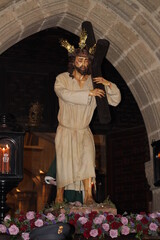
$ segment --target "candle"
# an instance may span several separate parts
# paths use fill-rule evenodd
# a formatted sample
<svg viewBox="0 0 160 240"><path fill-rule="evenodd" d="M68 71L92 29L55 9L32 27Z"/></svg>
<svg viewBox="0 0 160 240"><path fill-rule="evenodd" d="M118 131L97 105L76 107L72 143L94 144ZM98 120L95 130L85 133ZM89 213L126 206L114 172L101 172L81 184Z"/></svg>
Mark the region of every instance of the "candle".
<svg viewBox="0 0 160 240"><path fill-rule="evenodd" d="M0 148L0 172L2 172L2 163L3 153L2 148Z"/></svg>
<svg viewBox="0 0 160 240"><path fill-rule="evenodd" d="M9 173L9 159L10 149L8 145L6 145L6 147L2 149L3 151L2 166L2 173Z"/></svg>
<svg viewBox="0 0 160 240"><path fill-rule="evenodd" d="M156 158L160 159L160 151L156 156Z"/></svg>
<svg viewBox="0 0 160 240"><path fill-rule="evenodd" d="M10 149L8 145L7 143L5 152L6 154L6 173L9 173L10 169L10 165L9 167L10 163L9 165L10 161L9 163L10 157Z"/></svg>
<svg viewBox="0 0 160 240"><path fill-rule="evenodd" d="M4 158L5 148L3 146L2 153L2 172L4 175L5 171L5 165Z"/></svg>

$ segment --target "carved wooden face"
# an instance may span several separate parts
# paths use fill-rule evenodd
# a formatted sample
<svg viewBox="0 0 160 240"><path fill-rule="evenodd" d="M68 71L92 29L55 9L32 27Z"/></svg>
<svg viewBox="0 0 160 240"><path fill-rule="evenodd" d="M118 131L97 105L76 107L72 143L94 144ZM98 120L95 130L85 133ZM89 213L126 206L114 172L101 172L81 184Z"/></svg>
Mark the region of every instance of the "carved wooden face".
<svg viewBox="0 0 160 240"><path fill-rule="evenodd" d="M83 56L84 55L80 56L76 56L74 64L75 69L81 74L84 75L86 75L88 71L89 64L89 60L88 56Z"/></svg>

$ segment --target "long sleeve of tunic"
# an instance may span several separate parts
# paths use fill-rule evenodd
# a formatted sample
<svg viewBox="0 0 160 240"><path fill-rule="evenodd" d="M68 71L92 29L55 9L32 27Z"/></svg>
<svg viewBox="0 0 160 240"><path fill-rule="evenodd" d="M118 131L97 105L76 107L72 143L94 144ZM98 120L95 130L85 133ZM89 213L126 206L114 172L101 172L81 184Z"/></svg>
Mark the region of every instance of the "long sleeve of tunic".
<svg viewBox="0 0 160 240"><path fill-rule="evenodd" d="M90 90L93 89L92 81L90 75L85 83L84 87L81 89L76 79L70 77L69 73L65 72L57 76L54 88L59 100L59 110L58 117L59 125L57 129L55 141L57 164L57 170L56 174L57 186L58 188L63 187L66 189L71 189L78 190L83 189L83 184L81 184L81 180L88 178L95 178L95 148L93 136L90 130L89 125L96 107L96 102L95 97L90 97L89 94ZM107 98L110 105L116 106L120 101L120 94L119 90L114 83L111 88L105 86L106 94Z"/></svg>

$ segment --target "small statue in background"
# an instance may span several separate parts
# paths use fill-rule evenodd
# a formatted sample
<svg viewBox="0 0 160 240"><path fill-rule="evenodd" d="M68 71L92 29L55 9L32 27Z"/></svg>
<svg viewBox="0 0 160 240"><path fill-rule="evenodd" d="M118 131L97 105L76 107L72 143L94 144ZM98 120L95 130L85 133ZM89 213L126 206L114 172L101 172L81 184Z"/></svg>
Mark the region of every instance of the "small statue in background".
<svg viewBox="0 0 160 240"><path fill-rule="evenodd" d="M43 112L43 108L41 104L37 101L38 102L32 103L32 104L29 110L29 126L38 126L41 122L43 118L42 117Z"/></svg>

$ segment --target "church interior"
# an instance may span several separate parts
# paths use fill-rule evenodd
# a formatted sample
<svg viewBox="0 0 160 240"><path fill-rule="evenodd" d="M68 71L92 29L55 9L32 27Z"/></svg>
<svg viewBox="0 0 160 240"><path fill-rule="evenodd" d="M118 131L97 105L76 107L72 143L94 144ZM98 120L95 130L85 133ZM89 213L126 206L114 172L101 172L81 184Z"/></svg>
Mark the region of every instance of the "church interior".
<svg viewBox="0 0 160 240"><path fill-rule="evenodd" d="M55 156L55 133L57 126L58 100L54 92L54 82L58 74L67 71L67 51L60 46L59 40L63 38L68 39L72 44L77 44L82 22L87 20L91 21L96 35L96 39L105 38L110 42L109 50L102 64L102 73L105 78L117 84L121 92L122 98L121 103L115 108L110 106L111 120L109 124L100 124L97 110L95 113L90 126L94 136L96 151L96 165L97 191L94 198L98 202L103 202L108 196L115 205L119 213L128 212L150 212L159 210L160 192L160 182L155 186L155 178L153 142L160 139L160 99L159 95L160 91L159 77L160 69L160 1L130 0L113 0L101 1L91 0L79 1L73 0L69 1L63 0L58 1L48 0L40 0L36 1L26 0L17 1L3 0L0 5L0 113L14 114L18 124L24 129L23 168L23 180L7 194L7 203L13 213L17 209L25 212L30 210L39 211L51 202L53 192L51 186L45 183L44 178ZM160 176L160 163L156 170ZM38 115L34 120L33 112ZM3 175L0 171L0 181ZM157 154L160 152L159 147Z"/></svg>

